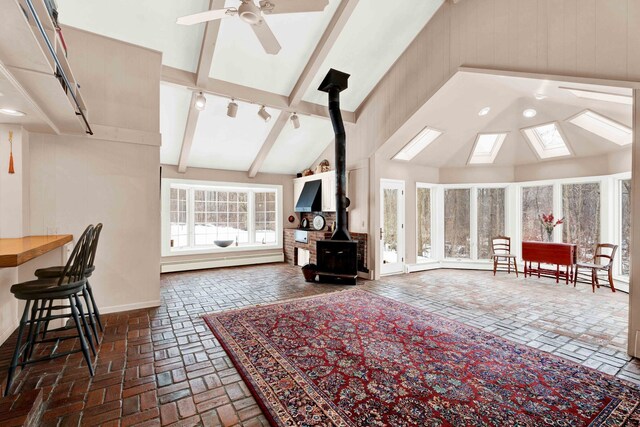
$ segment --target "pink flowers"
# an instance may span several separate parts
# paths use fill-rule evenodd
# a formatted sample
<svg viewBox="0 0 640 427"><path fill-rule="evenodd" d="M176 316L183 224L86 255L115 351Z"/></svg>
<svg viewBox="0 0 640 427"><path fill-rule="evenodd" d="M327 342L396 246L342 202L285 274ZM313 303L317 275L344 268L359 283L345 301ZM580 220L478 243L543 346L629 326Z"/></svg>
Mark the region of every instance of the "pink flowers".
<svg viewBox="0 0 640 427"><path fill-rule="evenodd" d="M540 216L540 221L541 223L548 233L551 233L556 226L559 225L563 224L564 220L564 218L562 218L556 221L554 216L553 213L551 213L547 215L543 213Z"/></svg>

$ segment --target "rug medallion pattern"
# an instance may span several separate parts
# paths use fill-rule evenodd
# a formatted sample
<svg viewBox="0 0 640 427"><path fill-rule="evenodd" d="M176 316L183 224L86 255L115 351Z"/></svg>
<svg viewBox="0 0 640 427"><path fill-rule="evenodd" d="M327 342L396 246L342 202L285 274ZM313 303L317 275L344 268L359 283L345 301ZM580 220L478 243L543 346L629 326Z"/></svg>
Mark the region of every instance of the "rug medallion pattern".
<svg viewBox="0 0 640 427"><path fill-rule="evenodd" d="M552 426L635 426L640 424L640 388L602 373L390 299L360 290L350 290L269 305L260 306L205 316L205 320L227 352L272 424L280 426Z"/></svg>

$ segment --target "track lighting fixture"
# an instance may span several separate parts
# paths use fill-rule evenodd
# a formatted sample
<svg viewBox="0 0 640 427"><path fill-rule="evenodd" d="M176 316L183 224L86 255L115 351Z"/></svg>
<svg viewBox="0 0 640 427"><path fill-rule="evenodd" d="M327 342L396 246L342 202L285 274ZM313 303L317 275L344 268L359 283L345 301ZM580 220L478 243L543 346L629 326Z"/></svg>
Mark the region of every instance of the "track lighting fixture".
<svg viewBox="0 0 640 427"><path fill-rule="evenodd" d="M237 114L238 108L238 104L234 102L234 99L232 99L229 103L227 107L227 116L233 118L235 118Z"/></svg>
<svg viewBox="0 0 640 427"><path fill-rule="evenodd" d="M300 128L300 122L299 118L295 112L294 113L291 117L291 121L293 125L294 129L296 129Z"/></svg>
<svg viewBox="0 0 640 427"><path fill-rule="evenodd" d="M269 122L270 118L271 120L271 115L267 112L264 105L263 104L257 114L266 122Z"/></svg>
<svg viewBox="0 0 640 427"><path fill-rule="evenodd" d="M196 94L194 105L197 110L202 111L205 109L206 105L206 98L201 91L197 96Z"/></svg>

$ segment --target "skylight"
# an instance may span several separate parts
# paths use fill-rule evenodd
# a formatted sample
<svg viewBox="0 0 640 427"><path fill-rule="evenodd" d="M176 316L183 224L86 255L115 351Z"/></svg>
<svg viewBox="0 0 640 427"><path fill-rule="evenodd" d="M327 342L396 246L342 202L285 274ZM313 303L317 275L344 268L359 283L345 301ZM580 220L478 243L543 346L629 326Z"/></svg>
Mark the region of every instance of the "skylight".
<svg viewBox="0 0 640 427"><path fill-rule="evenodd" d="M475 144L473 152L469 160L469 164L489 164L493 163L507 135L506 133L497 133L493 134L478 134Z"/></svg>
<svg viewBox="0 0 640 427"><path fill-rule="evenodd" d="M612 102L629 105L632 105L633 100L632 96L627 95L604 92L565 87L561 87L561 89L565 89L574 95L581 98L603 101Z"/></svg>
<svg viewBox="0 0 640 427"><path fill-rule="evenodd" d="M627 145L632 143L632 129L590 110L585 110L569 120L573 124L610 141L622 146Z"/></svg>
<svg viewBox="0 0 640 427"><path fill-rule="evenodd" d="M401 160L408 161L412 159L429 145L442 134L442 132L432 128L426 127L419 133L396 154L393 158L395 160Z"/></svg>
<svg viewBox="0 0 640 427"><path fill-rule="evenodd" d="M567 156L571 154L567 145L558 127L556 122L546 124L524 129L522 130L541 160L556 157Z"/></svg>

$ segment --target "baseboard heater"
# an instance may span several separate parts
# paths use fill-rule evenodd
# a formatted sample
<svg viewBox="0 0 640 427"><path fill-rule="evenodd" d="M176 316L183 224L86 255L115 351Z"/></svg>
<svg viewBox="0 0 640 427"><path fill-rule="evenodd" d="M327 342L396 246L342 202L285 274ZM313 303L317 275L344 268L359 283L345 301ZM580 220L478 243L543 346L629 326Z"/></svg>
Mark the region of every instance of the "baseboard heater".
<svg viewBox="0 0 640 427"><path fill-rule="evenodd" d="M284 253L271 253L267 254L238 256L232 256L221 258L172 261L161 262L161 273L177 272L184 271L215 268L239 266L271 263L284 262Z"/></svg>

